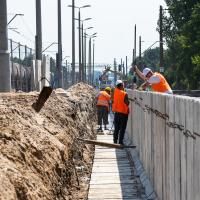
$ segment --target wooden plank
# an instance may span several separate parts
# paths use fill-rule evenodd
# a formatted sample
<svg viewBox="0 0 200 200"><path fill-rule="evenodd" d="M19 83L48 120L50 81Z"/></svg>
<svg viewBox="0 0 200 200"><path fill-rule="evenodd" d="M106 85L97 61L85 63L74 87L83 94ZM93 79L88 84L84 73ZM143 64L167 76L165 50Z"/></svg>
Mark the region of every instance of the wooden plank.
<svg viewBox="0 0 200 200"><path fill-rule="evenodd" d="M133 180L122 180L124 179L121 180L119 179L114 181L110 180L99 180L98 183L95 179L95 181L92 180L91 179L90 184L96 184L94 185L103 184L110 184L114 183L127 184L131 184L132 183L133 185Z"/></svg>
<svg viewBox="0 0 200 200"><path fill-rule="evenodd" d="M134 184L139 184L135 181L135 177L133 175L132 169L129 164L125 150L114 149L116 151L110 151L105 147L103 148L95 148L94 164L92 169L92 173L90 183L90 187L88 197L88 199L116 199L114 200L121 199L137 199L138 194L138 187L134 188ZM103 138L97 137L98 141ZM106 137L104 135L104 141L106 141Z"/></svg>
<svg viewBox="0 0 200 200"><path fill-rule="evenodd" d="M143 200L140 198L134 198L130 197L132 198L113 198L115 199L111 198L88 198L88 200Z"/></svg>
<svg viewBox="0 0 200 200"><path fill-rule="evenodd" d="M103 194L101 193L112 194L117 194L115 193L121 194L122 197L123 195L123 193L128 193L137 194L138 191L135 189L131 188L123 189L119 188L115 188L115 190L110 190L110 188L108 189L106 188L102 189L103 188L98 189L100 188L96 189L96 188L94 189L90 188L90 195L95 194L97 194L97 196Z"/></svg>
<svg viewBox="0 0 200 200"><path fill-rule="evenodd" d="M102 189L100 188L107 189L112 189L114 190L119 188L120 189L131 189L135 186L131 183L132 184L123 184L123 185L119 183L119 184L114 183L112 184L100 184L102 185L98 184L100 185L95 184L94 186L94 184L90 184L90 189L96 189L94 188L98 189Z"/></svg>
<svg viewBox="0 0 200 200"><path fill-rule="evenodd" d="M102 198L111 198L109 197L113 198L122 198L122 197L124 198L137 197L137 195L138 194L129 192L127 193L111 193L113 194L108 193L107 195L107 193L103 193L103 192L102 190L101 197ZM88 198L93 198L98 196L99 194L100 193L95 194L95 193L90 194L89 192ZM111 196L112 194L112 197Z"/></svg>
<svg viewBox="0 0 200 200"><path fill-rule="evenodd" d="M82 141L88 144L100 145L101 146L113 148L123 149L126 148L134 148L137 146L131 145L129 146L125 145L110 143L102 141L103 140L99 141L86 139L77 138L77 139Z"/></svg>

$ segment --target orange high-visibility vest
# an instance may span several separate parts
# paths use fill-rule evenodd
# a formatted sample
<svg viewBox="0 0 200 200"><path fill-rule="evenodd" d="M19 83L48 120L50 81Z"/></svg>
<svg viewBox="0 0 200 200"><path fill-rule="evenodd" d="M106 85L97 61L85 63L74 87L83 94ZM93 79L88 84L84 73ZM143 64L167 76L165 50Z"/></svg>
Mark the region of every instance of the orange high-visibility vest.
<svg viewBox="0 0 200 200"><path fill-rule="evenodd" d="M130 113L129 112L129 107L124 103L124 99L127 93L124 91L117 88L115 88L114 93L114 95L112 107L112 111L115 112L126 114Z"/></svg>
<svg viewBox="0 0 200 200"><path fill-rule="evenodd" d="M159 83L151 84L152 90L158 92L165 93L163 92L171 91L171 89L165 78L164 78L162 74L155 72L154 74L159 77L160 81Z"/></svg>
<svg viewBox="0 0 200 200"><path fill-rule="evenodd" d="M100 106L104 106L109 107L110 95L105 91L100 91L98 96L97 105Z"/></svg>

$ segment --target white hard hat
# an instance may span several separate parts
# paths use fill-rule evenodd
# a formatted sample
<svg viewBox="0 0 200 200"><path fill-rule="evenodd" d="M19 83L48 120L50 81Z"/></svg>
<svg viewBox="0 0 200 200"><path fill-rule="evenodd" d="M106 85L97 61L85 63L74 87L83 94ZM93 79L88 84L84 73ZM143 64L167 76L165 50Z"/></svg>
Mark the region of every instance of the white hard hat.
<svg viewBox="0 0 200 200"><path fill-rule="evenodd" d="M146 78L146 75L152 70L149 68L144 68L143 70L143 74Z"/></svg>
<svg viewBox="0 0 200 200"><path fill-rule="evenodd" d="M121 80L117 80L116 82L116 86L120 84L123 84L123 81Z"/></svg>

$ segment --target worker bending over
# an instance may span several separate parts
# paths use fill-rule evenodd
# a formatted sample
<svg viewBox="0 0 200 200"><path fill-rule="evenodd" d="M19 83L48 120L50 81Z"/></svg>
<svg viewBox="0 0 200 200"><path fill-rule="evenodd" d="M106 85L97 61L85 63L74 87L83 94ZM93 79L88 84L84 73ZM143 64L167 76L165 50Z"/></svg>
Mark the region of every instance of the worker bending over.
<svg viewBox="0 0 200 200"><path fill-rule="evenodd" d="M152 70L148 68L144 68L142 73L135 65L134 70L139 77L145 81L141 86L144 91L149 85L153 91L162 93L173 94L173 93L168 83L162 74L161 74L157 72L152 72Z"/></svg>
<svg viewBox="0 0 200 200"><path fill-rule="evenodd" d="M114 133L113 137L114 143L118 143L117 142L122 145L123 145L123 141L126 128L128 119L129 109L129 104L128 95L124 90L124 84L121 80L117 80L116 85L114 92L113 99L112 110L115 114L114 115L114 124L115 130L114 128Z"/></svg>
<svg viewBox="0 0 200 200"><path fill-rule="evenodd" d="M98 124L99 126L98 131L102 131L102 121L103 119L104 129L107 130L108 130L106 126L108 123L108 116L110 104L110 99L111 99L110 95L111 89L110 87L106 87L104 91L100 91L97 97L97 108Z"/></svg>

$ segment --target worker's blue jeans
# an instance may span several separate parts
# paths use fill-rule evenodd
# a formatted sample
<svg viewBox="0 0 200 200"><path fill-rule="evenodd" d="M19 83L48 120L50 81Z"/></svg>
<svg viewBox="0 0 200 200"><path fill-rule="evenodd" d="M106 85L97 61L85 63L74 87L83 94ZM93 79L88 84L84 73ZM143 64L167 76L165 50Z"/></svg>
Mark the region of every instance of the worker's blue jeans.
<svg viewBox="0 0 200 200"><path fill-rule="evenodd" d="M114 143L117 143L119 139L119 144L123 144L123 141L126 128L128 119L128 114L118 113L116 112L114 116L114 124L115 128L114 133L113 137L114 135L113 141L114 139Z"/></svg>

